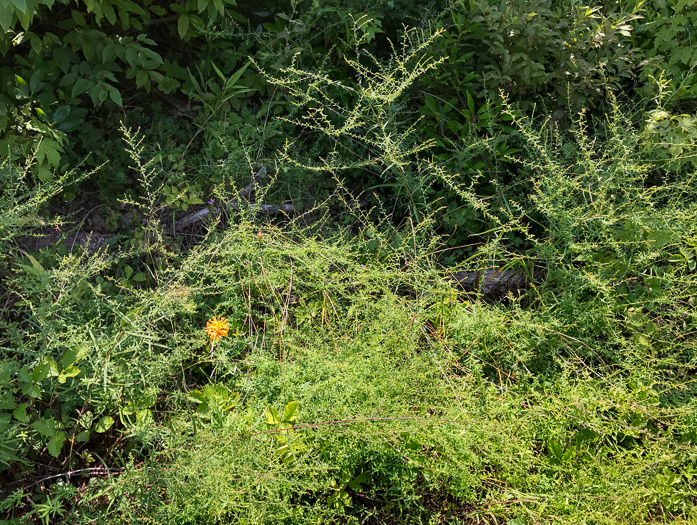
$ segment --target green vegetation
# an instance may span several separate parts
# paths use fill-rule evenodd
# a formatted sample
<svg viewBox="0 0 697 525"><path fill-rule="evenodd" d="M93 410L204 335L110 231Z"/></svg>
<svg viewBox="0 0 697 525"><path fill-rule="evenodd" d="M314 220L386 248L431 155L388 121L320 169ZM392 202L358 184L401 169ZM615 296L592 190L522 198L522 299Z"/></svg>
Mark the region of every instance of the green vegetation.
<svg viewBox="0 0 697 525"><path fill-rule="evenodd" d="M636 1L586 5L576 0L387 2L186 0L173 4L151 0L10 0L0 10L0 523L376 523L604 524L693 523L697 520L697 217L696 8L692 2Z"/></svg>

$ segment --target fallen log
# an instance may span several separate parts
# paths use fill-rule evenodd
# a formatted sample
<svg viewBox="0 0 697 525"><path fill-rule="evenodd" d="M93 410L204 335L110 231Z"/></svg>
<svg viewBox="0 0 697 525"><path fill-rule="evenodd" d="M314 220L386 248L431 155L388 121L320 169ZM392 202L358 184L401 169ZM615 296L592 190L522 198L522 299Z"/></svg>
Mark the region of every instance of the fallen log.
<svg viewBox="0 0 697 525"><path fill-rule="evenodd" d="M249 184L238 193L237 198L225 203L224 207L237 211L242 210L242 206L259 214L266 215L272 215L280 213L290 214L296 212L292 204L275 205L267 204L257 204L249 202L244 205L239 204L243 201L249 201L250 198L256 187L260 185L267 172L267 168L264 166L256 173ZM177 220L173 226L165 227L163 233L166 235L171 236L204 220L209 216L215 217L222 211L222 207L212 206L208 206L187 215Z"/></svg>
<svg viewBox="0 0 697 525"><path fill-rule="evenodd" d="M542 281L543 275L540 270L535 270L532 275L520 268L493 268L475 271L460 271L445 275L456 282L465 291L479 293L488 298L503 298L510 293L517 296L530 287L533 283Z"/></svg>

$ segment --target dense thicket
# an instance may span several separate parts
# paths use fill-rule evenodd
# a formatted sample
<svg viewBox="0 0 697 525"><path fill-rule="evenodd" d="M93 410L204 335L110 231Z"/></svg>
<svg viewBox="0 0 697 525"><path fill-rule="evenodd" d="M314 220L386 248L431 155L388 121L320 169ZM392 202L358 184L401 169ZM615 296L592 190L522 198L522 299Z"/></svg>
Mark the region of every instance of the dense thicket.
<svg viewBox="0 0 697 525"><path fill-rule="evenodd" d="M0 478L0 523L416 523L587 524L692 523L697 517L696 401L697 200L696 195L697 8L690 0L583 4L577 0L388 2L183 0L173 3L150 0L10 0L0 7ZM491 287L509 277L516 286Z"/></svg>

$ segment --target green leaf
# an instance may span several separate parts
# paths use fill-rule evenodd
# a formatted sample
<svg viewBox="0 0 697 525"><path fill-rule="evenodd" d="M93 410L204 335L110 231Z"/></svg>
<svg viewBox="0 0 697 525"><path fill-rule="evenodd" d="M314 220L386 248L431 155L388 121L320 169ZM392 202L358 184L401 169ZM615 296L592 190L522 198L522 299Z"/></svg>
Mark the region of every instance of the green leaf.
<svg viewBox="0 0 697 525"><path fill-rule="evenodd" d="M14 410L17 407L15 399L13 395L9 393L0 396L0 410L5 410L10 409Z"/></svg>
<svg viewBox="0 0 697 525"><path fill-rule="evenodd" d="M670 244L674 241L673 236L671 232L666 230L657 230L649 232L648 237L649 240L654 241L654 247L657 248Z"/></svg>
<svg viewBox="0 0 697 525"><path fill-rule="evenodd" d="M211 410L210 406L208 402L203 402L205 403L200 404L197 409L196 412L201 417L210 419L211 417Z"/></svg>
<svg viewBox="0 0 697 525"><path fill-rule="evenodd" d="M41 89L42 85L41 79L42 77L42 72L39 68L31 75L29 83L31 93L34 94Z"/></svg>
<svg viewBox="0 0 697 525"><path fill-rule="evenodd" d="M25 383L22 388L22 393L30 397L35 398L41 398L41 391L39 387L36 383Z"/></svg>
<svg viewBox="0 0 697 525"><path fill-rule="evenodd" d="M63 73L67 73L70 68L70 52L66 48L62 47L58 47L53 50L53 60L58 66Z"/></svg>
<svg viewBox="0 0 697 525"><path fill-rule="evenodd" d="M62 384L66 382L67 378L78 376L81 370L77 367L72 365L64 369L58 376L58 381Z"/></svg>
<svg viewBox="0 0 697 525"><path fill-rule="evenodd" d="M28 13L27 8L26 0L12 0L12 2L18 10L24 13Z"/></svg>
<svg viewBox="0 0 697 525"><path fill-rule="evenodd" d="M271 407L268 407L265 412L266 420L267 420L267 424L272 425L280 425L281 421L277 410Z"/></svg>
<svg viewBox="0 0 697 525"><path fill-rule="evenodd" d="M26 410L30 403L21 403L13 412L13 417L17 420L23 423L28 423L28 416Z"/></svg>
<svg viewBox="0 0 697 525"><path fill-rule="evenodd" d="M122 97L119 91L111 86L109 86L109 95L112 101L118 105L118 106L122 106L123 104Z"/></svg>
<svg viewBox="0 0 697 525"><path fill-rule="evenodd" d="M52 419L48 419L44 420L40 420L33 423L29 426L41 434L47 437L53 436L55 432L55 421Z"/></svg>
<svg viewBox="0 0 697 525"><path fill-rule="evenodd" d="M187 34L189 26L189 22L190 22L188 14L183 14L179 17L178 24L178 32L181 39L184 39Z"/></svg>
<svg viewBox="0 0 697 525"><path fill-rule="evenodd" d="M58 366L54 358L49 356L44 356L41 361L41 365L45 364L49 366L49 370L48 377L55 377L59 374L58 370Z"/></svg>
<svg viewBox="0 0 697 525"><path fill-rule="evenodd" d="M149 77L147 71L143 70L139 70L136 74L136 87L140 88L141 87L145 86L149 81Z"/></svg>
<svg viewBox="0 0 697 525"><path fill-rule="evenodd" d="M561 460L563 456L564 451L560 443L557 439L551 439L548 443L548 449L557 459Z"/></svg>
<svg viewBox="0 0 697 525"><path fill-rule="evenodd" d="M197 403L204 403L206 400L204 395L201 391L197 390L194 390L188 394L187 399L192 402Z"/></svg>
<svg viewBox="0 0 697 525"><path fill-rule="evenodd" d="M20 381L25 383L27 382L31 382L32 380L27 366L23 366L20 370L18 374L18 377Z"/></svg>
<svg viewBox="0 0 697 525"><path fill-rule="evenodd" d="M54 178L50 169L44 165L38 165L36 169L37 169L37 173L38 177L42 182L47 183L49 182Z"/></svg>
<svg viewBox="0 0 697 525"><path fill-rule="evenodd" d="M91 433L87 430L82 430L76 437L76 441L79 442L84 442L88 441L90 434Z"/></svg>
<svg viewBox="0 0 697 525"><path fill-rule="evenodd" d="M289 423L293 421L297 418L299 407L299 401L292 401L287 404L284 411L284 415L283 422L285 423Z"/></svg>
<svg viewBox="0 0 697 525"><path fill-rule="evenodd" d="M111 416L103 416L100 420L95 427L95 431L99 433L103 433L107 431L113 425L114 421Z"/></svg>
<svg viewBox="0 0 697 525"><path fill-rule="evenodd" d="M9 5L2 5L0 8L0 26L6 33L12 27L14 9L11 9Z"/></svg>
<svg viewBox="0 0 697 525"><path fill-rule="evenodd" d="M223 74L215 64L212 60L210 63L219 77L220 77L223 82L227 81L226 80L225 76Z"/></svg>
<svg viewBox="0 0 697 525"><path fill-rule="evenodd" d="M34 15L17 9L15 13L22 27L25 31L29 31L29 29L33 16Z"/></svg>
<svg viewBox="0 0 697 525"><path fill-rule="evenodd" d="M67 437L66 433L63 431L57 431L48 443L47 448L50 454L55 457L58 457L65 441L66 441Z"/></svg>
<svg viewBox="0 0 697 525"><path fill-rule="evenodd" d="M110 6L105 10L104 15L109 22L110 24L114 25L116 22L116 13L113 7L111 6Z"/></svg>
<svg viewBox="0 0 697 525"><path fill-rule="evenodd" d="M226 83L226 87L230 87L237 83L237 82L248 67L249 66L251 62L248 61L239 69L228 79Z"/></svg>
<svg viewBox="0 0 697 525"><path fill-rule="evenodd" d="M84 354L84 349L80 348L81 349L75 348L71 348L65 352L61 359L61 363L64 368L66 368L73 364L78 360L82 358Z"/></svg>
<svg viewBox="0 0 697 525"><path fill-rule="evenodd" d="M86 20L84 16L80 11L76 10L72 10L71 12L71 16L72 18L78 26L83 27L87 27L87 25Z"/></svg>
<svg viewBox="0 0 697 525"><path fill-rule="evenodd" d="M50 370L50 364L45 363L37 366L32 370L32 380L35 382L39 382L47 378L49 374Z"/></svg>
<svg viewBox="0 0 697 525"><path fill-rule="evenodd" d="M138 282L143 282L147 280L147 279L144 273L142 272L137 272L133 277L133 281Z"/></svg>
<svg viewBox="0 0 697 525"><path fill-rule="evenodd" d="M223 385L214 385L210 384L205 386L204 393L208 400L213 401L216 405L220 405L224 404L227 400L230 394L229 390Z"/></svg>
<svg viewBox="0 0 697 525"><path fill-rule="evenodd" d="M43 139L36 151L36 158L39 163L45 163L55 168L59 165L61 156L60 153L61 149L59 144L55 141L47 139Z"/></svg>
<svg viewBox="0 0 697 525"><path fill-rule="evenodd" d="M44 273L45 271L44 269L38 261L31 255L27 253L25 253L25 254L31 263L33 268L39 275Z"/></svg>
<svg viewBox="0 0 697 525"><path fill-rule="evenodd" d="M224 6L222 0L213 0L213 3L215 7L218 11L221 16L224 14Z"/></svg>
<svg viewBox="0 0 697 525"><path fill-rule="evenodd" d="M74 84L71 93L71 97L74 98L82 94L86 91L89 86L89 81L85 78L79 78Z"/></svg>
<svg viewBox="0 0 697 525"><path fill-rule="evenodd" d="M197 8L199 13L203 12L207 7L209 2L209 0L198 0L197 4Z"/></svg>

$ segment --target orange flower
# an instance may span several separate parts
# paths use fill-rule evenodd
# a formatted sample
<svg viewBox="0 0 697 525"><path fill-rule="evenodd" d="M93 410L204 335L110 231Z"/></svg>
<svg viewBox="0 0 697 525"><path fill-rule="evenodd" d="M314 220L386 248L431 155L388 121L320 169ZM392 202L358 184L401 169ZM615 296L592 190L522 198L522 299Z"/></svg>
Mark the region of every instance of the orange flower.
<svg viewBox="0 0 697 525"><path fill-rule="evenodd" d="M229 327L228 322L225 317L216 318L218 317L214 316L206 323L206 333L210 336L211 344L217 340L228 336L228 331Z"/></svg>

